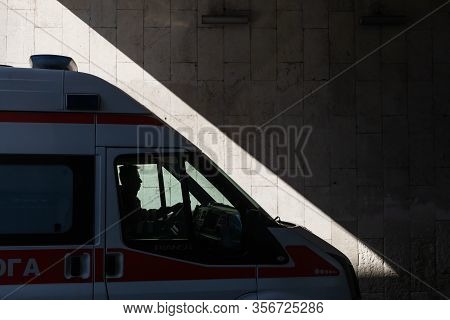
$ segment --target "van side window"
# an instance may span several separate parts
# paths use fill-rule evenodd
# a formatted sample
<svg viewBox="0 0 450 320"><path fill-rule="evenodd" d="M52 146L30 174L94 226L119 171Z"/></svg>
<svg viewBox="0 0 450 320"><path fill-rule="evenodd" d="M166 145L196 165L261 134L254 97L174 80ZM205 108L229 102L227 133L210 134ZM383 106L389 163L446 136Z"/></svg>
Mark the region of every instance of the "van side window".
<svg viewBox="0 0 450 320"><path fill-rule="evenodd" d="M125 241L141 239L154 240L181 240L187 238L187 216L191 212L186 212L181 188L179 163L175 158L167 157L147 157L145 162L138 162L134 159L119 161L116 166L118 177L118 193L122 224L122 232Z"/></svg>
<svg viewBox="0 0 450 320"><path fill-rule="evenodd" d="M1 156L0 164L0 244L21 245L76 244L83 244L92 237L93 222L94 176L94 159L89 157L43 156Z"/></svg>
<svg viewBox="0 0 450 320"><path fill-rule="evenodd" d="M72 226L73 206L73 173L70 167L59 165L41 166L43 165L0 165L0 213L1 217L0 234L40 234L63 233L67 232Z"/></svg>
<svg viewBox="0 0 450 320"><path fill-rule="evenodd" d="M159 195L160 189L159 191L158 178L158 171L157 164L147 164L141 166L137 168L140 176L142 180L142 186L139 191L137 195L138 198L145 201L141 201L141 207L148 210L161 208L161 199ZM121 185L122 189L125 188L121 182ZM121 191L125 192L125 190ZM120 169L120 167L117 168Z"/></svg>

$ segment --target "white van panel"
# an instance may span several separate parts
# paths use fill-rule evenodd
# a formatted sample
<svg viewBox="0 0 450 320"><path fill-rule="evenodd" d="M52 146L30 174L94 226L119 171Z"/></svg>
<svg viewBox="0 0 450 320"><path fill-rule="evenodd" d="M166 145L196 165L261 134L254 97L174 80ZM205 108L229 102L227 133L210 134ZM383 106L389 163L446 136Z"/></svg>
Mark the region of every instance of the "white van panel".
<svg viewBox="0 0 450 320"><path fill-rule="evenodd" d="M128 299L139 300L144 299L148 300L163 299L186 299L187 297L191 300L206 300L237 299L249 293L245 288L253 288L255 284L255 279L226 279L222 280L218 279L216 280L200 280L178 281L152 281L126 282L108 282L109 299ZM158 272L156 269L152 272Z"/></svg>
<svg viewBox="0 0 450 320"><path fill-rule="evenodd" d="M0 110L29 111L55 111L63 109L63 76L64 72L59 70L42 70L14 68L0 68Z"/></svg>
<svg viewBox="0 0 450 320"><path fill-rule="evenodd" d="M59 154L63 155L67 154L78 155L91 155L95 154L95 148L94 144L95 138L95 126L87 124L53 124L43 123L0 123L0 136L5 138L0 139L0 149L3 154Z"/></svg>
<svg viewBox="0 0 450 320"><path fill-rule="evenodd" d="M79 283L70 285L61 283L63 284L47 284L17 285L0 285L0 297L5 297L12 300L33 300L48 299L71 300L88 300L92 299L92 290L87 290L87 286L92 286L92 284Z"/></svg>
<svg viewBox="0 0 450 320"><path fill-rule="evenodd" d="M189 146L188 142L179 134L169 127L163 126L139 125L128 125L106 124L97 124L96 146L123 147L132 147L164 149L173 148L185 148ZM132 152L135 153L136 149Z"/></svg>

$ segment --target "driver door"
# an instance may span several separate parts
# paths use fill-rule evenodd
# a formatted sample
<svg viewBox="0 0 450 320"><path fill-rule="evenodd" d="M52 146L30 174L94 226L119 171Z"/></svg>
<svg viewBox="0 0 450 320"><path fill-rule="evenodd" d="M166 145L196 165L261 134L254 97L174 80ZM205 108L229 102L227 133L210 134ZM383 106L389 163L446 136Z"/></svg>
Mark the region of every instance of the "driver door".
<svg viewBox="0 0 450 320"><path fill-rule="evenodd" d="M108 294L110 299L237 299L256 293L256 265L226 263L222 264L196 261L190 254L193 249L191 236L192 220L192 210L195 200L189 192L189 185L183 177L185 170L181 152L155 154L153 150L140 150L138 155L136 149L111 148L107 150L106 169L106 252L105 269ZM126 186L121 180L120 170L122 166L136 166L142 182L136 196L141 207L133 212L123 212L123 200L121 195ZM129 216L139 212L143 215L133 220L135 225L134 233L124 232L125 222ZM155 217L148 218L149 214Z"/></svg>

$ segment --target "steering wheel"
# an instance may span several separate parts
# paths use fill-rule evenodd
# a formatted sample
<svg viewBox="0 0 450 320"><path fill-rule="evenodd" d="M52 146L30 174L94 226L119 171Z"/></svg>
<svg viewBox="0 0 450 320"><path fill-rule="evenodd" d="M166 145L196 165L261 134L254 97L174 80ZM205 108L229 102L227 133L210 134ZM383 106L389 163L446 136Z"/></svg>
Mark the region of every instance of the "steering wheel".
<svg viewBox="0 0 450 320"><path fill-rule="evenodd" d="M157 213L157 220L163 229L167 232L174 234L180 233L184 228L183 224L178 223L179 218L183 210L183 203L178 203L172 206L164 208L160 208Z"/></svg>
<svg viewBox="0 0 450 320"><path fill-rule="evenodd" d="M161 215L163 223L164 222L166 222L174 220L177 216L179 216L182 211L183 213L183 205L182 203L178 203L174 205L173 206L164 208L165 209L161 208L158 210L162 210L157 214L160 215Z"/></svg>

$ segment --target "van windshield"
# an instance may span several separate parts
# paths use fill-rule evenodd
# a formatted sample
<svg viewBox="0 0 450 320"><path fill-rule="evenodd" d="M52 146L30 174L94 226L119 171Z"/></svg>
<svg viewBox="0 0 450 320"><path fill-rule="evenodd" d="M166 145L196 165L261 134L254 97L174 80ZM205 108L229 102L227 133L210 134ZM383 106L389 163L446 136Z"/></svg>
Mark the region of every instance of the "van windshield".
<svg viewBox="0 0 450 320"><path fill-rule="evenodd" d="M190 194L191 206L195 208L195 205L211 201L225 205L232 206L231 202L213 185L210 181L191 164L187 161L185 161L184 166L185 164L186 176L196 182L194 185L191 181L191 187L189 190ZM197 196L195 196L191 193L197 193ZM201 195L203 190L206 194ZM196 190L200 187L202 190ZM204 201L199 201L200 198Z"/></svg>

